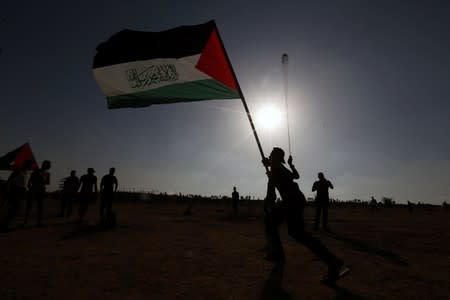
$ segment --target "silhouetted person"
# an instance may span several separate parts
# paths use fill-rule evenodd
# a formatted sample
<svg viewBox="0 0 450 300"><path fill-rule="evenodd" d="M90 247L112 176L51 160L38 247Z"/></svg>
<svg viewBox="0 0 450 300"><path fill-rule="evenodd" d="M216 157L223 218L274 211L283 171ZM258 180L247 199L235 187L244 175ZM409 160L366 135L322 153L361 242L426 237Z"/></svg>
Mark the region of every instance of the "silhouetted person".
<svg viewBox="0 0 450 300"><path fill-rule="evenodd" d="M28 171L32 164L32 161L28 160L24 162L23 167L15 167L13 171L10 175L6 183L8 203L8 210L7 215L0 226L0 231L7 231L10 223L13 221L20 207L20 203L24 201L27 187L28 177L27 171Z"/></svg>
<svg viewBox="0 0 450 300"><path fill-rule="evenodd" d="M334 188L331 182L327 180L324 176L322 172L319 172L318 175L319 180L314 182L312 189L313 192L317 190L316 198L315 202L316 202L315 228L315 231L319 229L321 211L323 211L322 221L324 230L329 230L328 225L328 218L329 196L328 190L329 188L333 189Z"/></svg>
<svg viewBox="0 0 450 300"><path fill-rule="evenodd" d="M100 186L101 197L100 204L100 224L104 224L105 218L105 207L106 209L106 219L109 225L111 223L113 218L112 203L114 198L114 194L117 190L118 186L118 182L116 177L114 176L115 172L115 168L110 168L109 173L102 178Z"/></svg>
<svg viewBox="0 0 450 300"><path fill-rule="evenodd" d="M373 196L371 197L370 206L372 211L376 211L378 208L378 204L375 198Z"/></svg>
<svg viewBox="0 0 450 300"><path fill-rule="evenodd" d="M61 210L59 216L63 218L65 214L68 219L71 216L73 203L76 198L78 189L79 189L80 184L80 180L79 179L76 175L76 171L72 170L69 177L67 177L64 181L63 187L62 196Z"/></svg>
<svg viewBox="0 0 450 300"><path fill-rule="evenodd" d="M43 202L45 197L46 191L46 185L50 185L50 175L49 170L51 167L51 162L45 159L42 164L41 168L33 171L29 179L28 184L28 188L30 192L30 195L27 199L27 203L25 215L24 225L26 225L28 220L30 210L31 210L33 201L37 203L37 225L42 227Z"/></svg>
<svg viewBox="0 0 450 300"><path fill-rule="evenodd" d="M407 204L409 212L412 213L413 211L413 204L409 201L407 201Z"/></svg>
<svg viewBox="0 0 450 300"><path fill-rule="evenodd" d="M95 202L97 195L97 177L94 175L95 171L92 167L87 169L87 174L81 176L80 181L80 186L79 209L79 218L78 222L81 223L86 215L89 204Z"/></svg>
<svg viewBox="0 0 450 300"><path fill-rule="evenodd" d="M233 187L232 198L232 203L233 211L236 215L238 212L238 206L239 198L239 194L236 189L236 187Z"/></svg>
<svg viewBox="0 0 450 300"><path fill-rule="evenodd" d="M342 260L338 258L309 233L304 230L304 223L303 214L306 200L303 194L294 180L299 178L299 174L292 163L292 156L289 157L288 161L291 171L284 166L284 151L280 148L274 148L268 158L263 158L263 164L271 169L268 173L267 199L268 203L273 202L276 197L276 188L281 196L282 201L269 210L266 219L266 230L267 236L271 238L272 250L264 257L268 260L277 262L284 261L284 252L277 227L286 220L289 235L302 244L318 256L328 267L328 273L323 279L324 282L331 283L348 272L348 268L343 268L344 264Z"/></svg>
<svg viewBox="0 0 450 300"><path fill-rule="evenodd" d="M186 209L183 214L186 216L191 216L192 214L193 203L192 202L192 198L188 196L187 198L186 196L186 201L187 205Z"/></svg>
<svg viewBox="0 0 450 300"><path fill-rule="evenodd" d="M444 210L448 210L449 205L448 205L446 201L444 201L442 205L442 206Z"/></svg>

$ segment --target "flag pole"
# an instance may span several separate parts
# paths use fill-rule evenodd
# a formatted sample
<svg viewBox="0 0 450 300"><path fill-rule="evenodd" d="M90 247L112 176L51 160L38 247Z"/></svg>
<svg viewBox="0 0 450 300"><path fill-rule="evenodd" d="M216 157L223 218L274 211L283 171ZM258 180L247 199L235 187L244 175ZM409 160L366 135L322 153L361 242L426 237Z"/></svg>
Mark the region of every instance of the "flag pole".
<svg viewBox="0 0 450 300"><path fill-rule="evenodd" d="M230 60L226 51L221 37L217 27L215 21L213 20L215 30L216 30L219 41L224 54L228 64L230 67L232 75L238 87L238 92L241 99L248 118L251 127L258 147L259 151L263 160L265 157L262 147L257 134L256 129L249 110L243 93L236 75L233 68ZM265 166L266 172L269 172L268 166Z"/></svg>

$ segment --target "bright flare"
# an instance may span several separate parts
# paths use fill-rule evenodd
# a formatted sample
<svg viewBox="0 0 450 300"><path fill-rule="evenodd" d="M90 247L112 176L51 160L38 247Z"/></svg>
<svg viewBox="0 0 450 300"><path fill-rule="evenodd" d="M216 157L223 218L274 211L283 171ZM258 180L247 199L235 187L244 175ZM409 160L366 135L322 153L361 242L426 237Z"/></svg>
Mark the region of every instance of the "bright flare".
<svg viewBox="0 0 450 300"><path fill-rule="evenodd" d="M262 108L261 108L257 114L256 119L258 126L260 126L265 129L273 129L279 126L282 120L282 114L280 110L275 107L271 106L266 106Z"/></svg>

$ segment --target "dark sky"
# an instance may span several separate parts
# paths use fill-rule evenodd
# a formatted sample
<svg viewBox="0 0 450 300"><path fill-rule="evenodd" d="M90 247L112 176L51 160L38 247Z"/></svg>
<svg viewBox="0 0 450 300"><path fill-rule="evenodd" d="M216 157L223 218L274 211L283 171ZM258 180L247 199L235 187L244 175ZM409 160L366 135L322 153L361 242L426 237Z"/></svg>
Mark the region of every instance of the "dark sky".
<svg viewBox="0 0 450 300"><path fill-rule="evenodd" d="M146 31L159 31L182 25L193 25L215 19L251 112L256 115L261 108L269 104L284 109L283 80L280 55L289 54L289 99L292 152L294 161L302 176L299 183L307 196L312 196L311 187L320 170L336 185L331 197L343 199L393 197L397 202L420 201L439 204L450 199L450 5L448 1L275 1L270 4L260 1L124 1L6 1L0 3L0 85L1 89L0 150L1 154L29 141L39 162L45 159L52 160L52 188L74 168L82 176L88 167L94 167L101 178L111 166L116 167L120 186L125 189L222 195L229 195L235 185L242 195L264 196L266 179L258 150L240 100L211 101L151 106L147 108L108 110L104 96L93 78L92 63L97 45L124 28ZM287 128L284 120L277 129L268 130L258 127L258 133L267 156L273 146L287 147Z"/></svg>

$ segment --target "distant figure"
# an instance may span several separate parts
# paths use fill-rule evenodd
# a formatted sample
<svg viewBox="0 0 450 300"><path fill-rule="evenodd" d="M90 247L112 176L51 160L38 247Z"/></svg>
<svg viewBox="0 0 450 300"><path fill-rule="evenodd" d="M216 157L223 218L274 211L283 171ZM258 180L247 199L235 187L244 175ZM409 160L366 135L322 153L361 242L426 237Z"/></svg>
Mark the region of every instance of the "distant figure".
<svg viewBox="0 0 450 300"><path fill-rule="evenodd" d="M409 212L412 213L413 211L413 204L409 201L407 201L407 204Z"/></svg>
<svg viewBox="0 0 450 300"><path fill-rule="evenodd" d="M114 176L115 172L115 168L110 168L109 173L102 178L100 186L101 197L100 204L100 224L105 224L105 207L106 209L106 220L109 225L113 225L114 221L113 220L114 218L112 208L112 203L114 198L114 194L117 190L118 186L118 182L116 176Z"/></svg>
<svg viewBox="0 0 450 300"><path fill-rule="evenodd" d="M64 181L62 195L61 211L60 212L59 217L64 217L65 214L67 218L70 218L72 211L72 206L77 194L80 184L79 178L76 175L76 171L72 170L69 177L67 177Z"/></svg>
<svg viewBox="0 0 450 300"><path fill-rule="evenodd" d="M13 171L10 175L6 183L8 204L8 210L7 215L0 226L0 231L7 231L10 223L13 221L20 207L20 203L24 201L27 187L28 177L27 171L28 171L32 164L32 161L26 160L21 168L15 167Z"/></svg>
<svg viewBox="0 0 450 300"><path fill-rule="evenodd" d="M238 206L239 198L239 194L236 189L236 187L233 187L232 197L232 201L233 211L236 215L238 212Z"/></svg>
<svg viewBox="0 0 450 300"><path fill-rule="evenodd" d="M294 180L299 178L299 174L292 163L291 155L288 160L291 171L284 166L284 151L280 148L273 148L269 158L264 158L262 162L266 167L270 167L268 174L267 196L266 197L269 204L275 201L277 189L282 199L278 205L273 206L268 210L268 214L266 218L266 235L271 238L272 250L265 256L266 260L277 262L284 262L284 252L277 227L286 219L289 235L302 244L318 256L322 261L328 265L328 273L322 280L323 282L332 283L349 272L349 268L344 268L344 264L342 260L338 258L309 233L304 230L304 223L303 214L306 200L303 194Z"/></svg>
<svg viewBox="0 0 450 300"><path fill-rule="evenodd" d="M42 227L43 202L45 197L46 191L46 185L50 185L50 175L49 170L51 167L51 161L45 160L42 164L41 169L34 170L31 175L28 182L28 188L30 192L30 196L28 197L25 215L24 226L26 225L33 202L37 202L37 225Z"/></svg>
<svg viewBox="0 0 450 300"><path fill-rule="evenodd" d="M183 214L186 216L191 216L192 214L192 207L193 209L192 198L189 196L185 198L186 200L187 205L186 209Z"/></svg>
<svg viewBox="0 0 450 300"><path fill-rule="evenodd" d="M444 210L448 210L449 205L448 205L446 201L444 201L442 205L442 206Z"/></svg>
<svg viewBox="0 0 450 300"><path fill-rule="evenodd" d="M376 211L378 208L378 204L376 199L372 196L371 198L370 205L372 211Z"/></svg>
<svg viewBox="0 0 450 300"><path fill-rule="evenodd" d="M322 221L324 230L329 230L328 223L328 217L329 195L328 190L329 188L333 189L334 188L331 182L327 180L324 176L322 172L319 172L318 175L319 180L314 182L312 189L313 192L317 190L316 198L315 202L316 202L315 229L315 230L319 230L320 216L322 210L323 212L323 216Z"/></svg>
<svg viewBox="0 0 450 300"><path fill-rule="evenodd" d="M78 222L81 223L86 215L89 204L95 202L97 195L97 178L98 177L94 176L95 171L92 167L87 169L87 174L81 176L80 181L80 186L79 209L79 218Z"/></svg>

